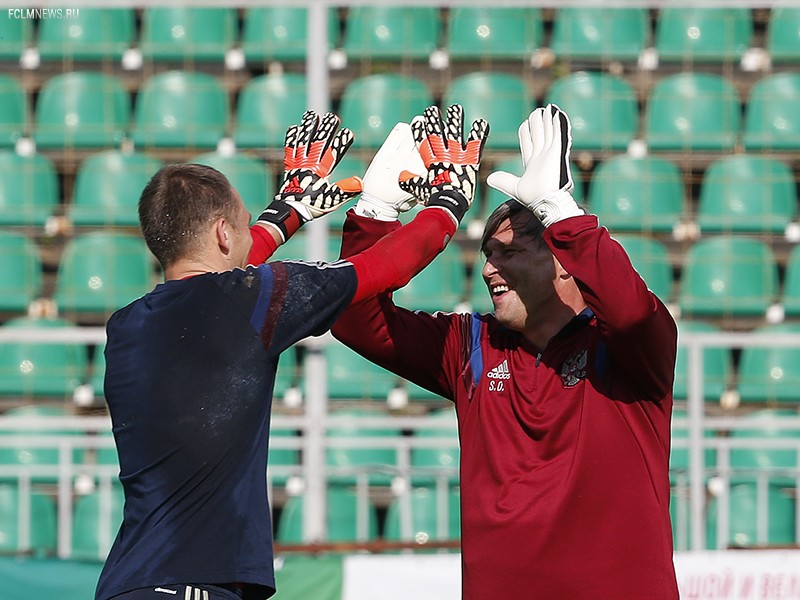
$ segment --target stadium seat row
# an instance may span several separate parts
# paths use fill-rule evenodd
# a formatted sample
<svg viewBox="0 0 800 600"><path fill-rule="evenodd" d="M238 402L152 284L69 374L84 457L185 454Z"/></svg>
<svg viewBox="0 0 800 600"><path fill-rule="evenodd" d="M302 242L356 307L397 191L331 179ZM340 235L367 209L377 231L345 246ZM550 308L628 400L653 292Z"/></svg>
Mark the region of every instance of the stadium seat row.
<svg viewBox="0 0 800 600"><path fill-rule="evenodd" d="M679 304L687 311L699 314L760 315L776 300L781 283L777 259L770 245L764 240L723 231L694 242L676 265L663 241L636 232L614 233L653 290L667 302L673 298L673 269L681 270ZM105 311L122 306L151 287L157 274L153 260L139 236L123 231L108 230L83 233L68 240L58 266L58 283L54 295L58 303L65 311ZM481 256L473 264L466 264L457 244L451 244L439 259L396 294L400 301L418 310L453 309L469 296L470 305L482 309L490 309L480 279ZM0 246L3 250L0 310L23 311L41 290L43 267L38 246L22 233L3 230L0 234ZM783 279L783 302L788 314L795 317L800 309L800 248L795 247L787 257ZM277 251L274 259L306 257L306 239L301 232ZM326 259L338 258L339 240L331 236ZM469 272L474 276L472 286L466 281Z"/></svg>
<svg viewBox="0 0 800 600"><path fill-rule="evenodd" d="M751 153L722 156L710 162L702 175L692 174L684 176L676 163L657 155L636 157L621 153L599 163L591 173L584 173L573 165L573 175L576 180L574 195L614 233L672 233L682 224L694 222L703 233L733 232L783 235L798 216L796 177L789 163L779 158ZM53 161L42 152L24 157L9 150L0 150L0 225L12 227L27 226L43 227L53 215L64 215L71 224L80 227L138 227L138 197L150 177L164 164L162 160L146 153L106 150L90 154L80 162L68 198L59 185L59 173ZM224 173L239 192L251 214L258 215L276 190L278 175L273 165L243 151L230 154L209 152L189 157L188 161L212 166ZM508 197L480 182L474 204L462 226L466 228L471 221L482 221ZM333 178L365 173L366 162L349 154L336 168ZM489 169L520 173L522 167L519 158L485 162ZM346 216L344 209L326 217L331 228L338 232Z"/></svg>
<svg viewBox="0 0 800 600"><path fill-rule="evenodd" d="M368 485L388 487L399 464L394 448L329 448L325 459L329 472L327 495L327 534L330 541L410 540L424 547L427 542L460 537L457 477L458 447L412 447L410 456L411 486L407 496L393 495L382 518L368 495L361 498L353 488L357 471ZM721 497L711 496L708 501L706 544L709 548L795 542L795 479L790 475L798 465L796 451L768 445L731 449L727 460L730 467L726 502L730 520L729 530L718 539L717 522ZM0 552L50 554L56 551L57 510L55 495L47 490L57 479L35 477L33 491L28 497L12 477L0 483ZM111 487L77 495L72 510L72 559L103 560L121 520L123 498L120 487L112 483ZM672 516L677 548L688 548L688 452L680 445L671 452ZM758 424L751 429L736 428L724 436L736 440L790 441L800 436L800 430L782 425L781 420L797 418L797 412L783 409L761 409L747 416ZM303 496L291 495L279 505L275 540L285 544L302 543ZM1 455L2 466L25 468L49 468L58 464L58 450L21 446ZM428 425L415 430L414 438L436 437L457 441L453 409L430 412ZM287 469L299 472L300 452L272 448L268 461L273 485L286 485L288 479L274 475ZM354 427L330 430L330 437L373 438L380 444L388 439L405 437L400 429L373 429ZM77 452L73 459L79 471L97 465L117 466L116 454L112 450L92 457ZM53 408L31 406L6 412L7 417L64 414ZM715 474L719 457L716 449L708 448L704 453L706 474ZM373 416L377 413L347 410L331 412L331 416ZM673 424L673 439L686 439L688 431L680 425ZM275 429L272 437L297 437L296 431ZM31 431L41 437L63 435L63 431ZM711 442L716 435L709 429L705 437ZM685 413L678 410L674 416L685 419Z"/></svg>
<svg viewBox="0 0 800 600"><path fill-rule="evenodd" d="M759 238L722 233L704 237L691 244L676 265L663 242L646 235L622 233L615 235L653 291L667 303L675 299L683 314L711 317L736 316L762 317L771 305L780 302L789 317L800 317L800 246L795 246L788 255L782 277L775 253L767 242ZM77 235L67 241L58 264L53 298L62 313L109 313L151 289L158 277L155 263L140 236L122 231L100 230ZM410 308L429 311L458 309L464 302L476 310L492 310L480 277L481 255L466 260L457 244L451 244L439 258L396 294L397 302ZM0 263L0 310L23 313L42 292L43 266L37 245L22 233L1 231L0 246L3 251ZM300 233L274 255L274 259L306 257L305 238ZM338 258L339 241L331 236L326 259ZM680 272L676 279L673 274L676 269Z"/></svg>
<svg viewBox="0 0 800 600"><path fill-rule="evenodd" d="M664 7L653 16L647 8L578 7L557 9L548 28L539 8L457 7L445 12L433 7L385 7L357 6L347 10L340 24L338 9L330 8L328 14L329 47L340 48L354 59L427 59L436 48L444 48L452 59L474 59L490 57L524 58L540 47L549 47L558 57L600 59L635 60L644 49L654 47L662 61L709 61L738 60L753 43L755 26L752 10L745 8ZM22 48L32 44L44 60L118 60L130 47L138 47L145 58L152 60L222 61L229 50L240 47L248 62L304 59L308 43L307 14L304 8L276 7L254 7L243 11L242 19L235 8L149 7L141 11L141 23L137 32L137 13L132 9L81 8L54 18L23 9L0 15L4 35L0 47L0 57L18 58ZM800 9L784 6L770 12L764 43L774 62L796 60L800 51L798 28ZM39 17L39 25L35 36L32 17Z"/></svg>
<svg viewBox="0 0 800 600"><path fill-rule="evenodd" d="M154 148L165 147L194 149L213 148L228 135L241 148L281 148L286 128L298 121L306 104L307 82L303 73L257 75L241 88L232 111L229 95L218 78L208 73L174 70L150 76L139 88L133 109L131 97L117 76L99 72L72 72L55 75L45 82L36 100L35 118L29 118L28 100L17 79L7 75L0 76L0 146L11 147L23 136L31 136L39 148L54 149L118 147L128 137L137 147ZM575 150L623 150L640 137L652 151L731 151L740 143L749 150L800 150L800 74L787 72L765 75L754 83L747 99L743 99L731 79L713 73L683 72L665 76L653 84L641 110L634 86L622 77L597 71L575 71L552 81L541 102L558 104L571 115ZM356 147L377 148L395 122L407 120L437 102L426 82L411 75L377 74L352 79L346 86L336 108L344 123L356 133ZM441 104L462 103L468 119L486 117L492 126L488 148L516 151L518 125L538 103L524 78L507 73L476 71L454 78L444 90Z"/></svg>
<svg viewBox="0 0 800 600"><path fill-rule="evenodd" d="M76 387L83 384L91 385L96 395L102 396L105 365L102 347L96 348L90 362L88 348L81 344L57 343L11 342L0 343L0 396L24 398L38 397L71 398ZM703 351L703 393L706 400L718 403L727 390L735 389L743 403L800 403L800 348L779 346L768 348L754 346L743 349L739 363L734 368L733 355L729 349L710 347ZM344 401L377 400L402 403L407 400L438 403L441 398L432 392L404 381L369 362L337 342L331 342L326 348L329 394L332 399ZM282 399L290 388L301 388L303 384L302 352L289 351L282 355L276 385L276 396ZM6 322L2 328L63 328L72 324L64 319L33 319L21 317ZM681 347L678 355L675 386L675 399L686 399L688 395L688 352ZM754 332L767 334L800 333L800 324L793 321L757 327ZM720 332L719 327L703 321L683 319L678 323L680 332ZM403 395L403 400L399 402L397 394Z"/></svg>

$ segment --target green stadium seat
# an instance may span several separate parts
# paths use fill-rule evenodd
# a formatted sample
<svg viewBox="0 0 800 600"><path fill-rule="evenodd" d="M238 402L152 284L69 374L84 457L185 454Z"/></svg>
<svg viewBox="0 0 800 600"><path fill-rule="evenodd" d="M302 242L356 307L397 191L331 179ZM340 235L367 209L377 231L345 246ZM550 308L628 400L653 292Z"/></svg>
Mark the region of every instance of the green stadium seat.
<svg viewBox="0 0 800 600"><path fill-rule="evenodd" d="M97 231L76 236L66 243L58 270L54 297L60 311L68 313L85 313L92 312L108 314L124 306L151 290L154 283L153 259L141 237L126 233L109 231Z"/></svg>
<svg viewBox="0 0 800 600"><path fill-rule="evenodd" d="M769 482L775 484L794 485L794 479L789 472L798 466L798 455L797 444L800 437L800 428L788 428L780 426L780 420L798 417L798 412L780 409L763 409L747 415L746 418L763 422L751 429L732 429L729 436L734 439L761 439L768 440L785 439L791 442L790 447L784 448L751 447L743 448L732 448L730 452L730 463L735 472L736 480L752 480L765 473L770 475Z"/></svg>
<svg viewBox="0 0 800 600"><path fill-rule="evenodd" d="M97 491L75 499L73 510L72 549L71 559L79 560L105 560L116 536L123 519L124 495L120 485L111 485L110 494Z"/></svg>
<svg viewBox="0 0 800 600"><path fill-rule="evenodd" d="M0 231L0 311L11 311L25 313L31 301L38 297L42 289L43 273L43 267L38 248L35 242L23 235L9 231Z"/></svg>
<svg viewBox="0 0 800 600"><path fill-rule="evenodd" d="M51 554L55 552L57 531L56 520L56 505L52 498L48 495L35 491L27 498L20 500L20 489L16 485L2 483L0 487L0 554L26 554L32 552L36 554ZM29 510L28 523L21 523L21 516ZM22 527L28 528L27 544L23 539ZM24 506L25 502L30 502L29 508Z"/></svg>
<svg viewBox="0 0 800 600"><path fill-rule="evenodd" d="M79 10L78 14L67 19L44 19L40 20L37 43L40 58L46 61L71 59L76 60L105 61L109 59L120 60L125 52L133 45L136 32L136 12L130 8L100 8L84 7Z"/></svg>
<svg viewBox="0 0 800 600"><path fill-rule="evenodd" d="M130 99L120 80L116 76L97 72L70 72L56 75L47 80L40 91L36 104L36 116L34 139L38 147L47 149L112 147L119 146L125 137L130 117Z"/></svg>
<svg viewBox="0 0 800 600"><path fill-rule="evenodd" d="M350 8L347 15L342 46L349 59L368 60L390 60L427 59L438 46L441 29L439 8L430 7L381 6L355 6Z"/></svg>
<svg viewBox="0 0 800 600"><path fill-rule="evenodd" d="M579 59L636 61L643 49L650 45L650 26L648 9L641 7L634 8L582 7L558 8L555 14L550 48L558 59L566 58Z"/></svg>
<svg viewBox="0 0 800 600"><path fill-rule="evenodd" d="M613 237L619 242L630 258L632 264L647 284L650 290L666 304L671 299L673 284L672 267L668 251L665 245L658 240L642 235L630 234L618 234Z"/></svg>
<svg viewBox="0 0 800 600"><path fill-rule="evenodd" d="M607 73L581 71L568 74L557 79L551 84L547 92L545 103L554 103L569 114L572 126L573 150L625 150L637 134L639 118L636 94L631 84L624 79Z"/></svg>
<svg viewBox="0 0 800 600"><path fill-rule="evenodd" d="M642 231L664 233L672 232L683 216L685 199L684 185L679 167L675 164L657 156L634 157L627 155L618 155L600 163L595 169L590 180L587 203L591 212L598 216L600 223L613 231Z"/></svg>
<svg viewBox="0 0 800 600"><path fill-rule="evenodd" d="M409 283L395 292L393 296L396 304L405 308L430 312L453 310L463 300L466 289L466 268L462 258L460 249L457 244L451 243L422 271L411 279Z"/></svg>
<svg viewBox="0 0 800 600"><path fill-rule="evenodd" d="M427 417L425 426L414 429L414 438L418 439L431 438L448 438L454 443L454 447L411 447L411 463L412 469L423 469L425 472L413 472L412 481L419 485L434 485L440 475L437 471L445 470L453 472L447 474L447 478L450 483L456 483L458 479L457 471L459 467L460 450L458 446L458 434L456 414L454 408L448 408L434 411Z"/></svg>
<svg viewBox="0 0 800 600"><path fill-rule="evenodd" d="M673 443L670 452L670 458L669 463L671 474L671 480L673 483L682 479L688 484L689 458L689 451L688 447L678 447ZM679 418L684 419L688 416L685 410L673 410L673 419L671 429L671 436L673 440L678 439L684 440L689 438L689 431L687 427L677 426L674 419ZM717 458L717 451L713 448L706 448L703 454L704 470L712 469L716 466ZM705 428L703 432L703 436L710 440L717 436L714 430Z"/></svg>
<svg viewBox="0 0 800 600"><path fill-rule="evenodd" d="M754 28L750 8L718 8L681 6L662 8L657 18L655 33L655 47L660 60L667 62L734 61L739 60L751 44Z"/></svg>
<svg viewBox="0 0 800 600"><path fill-rule="evenodd" d="M652 151L732 151L738 139L741 119L741 110L739 93L731 81L720 75L697 72L684 72L666 76L654 84L648 97L645 119L645 140Z"/></svg>
<svg viewBox="0 0 800 600"><path fill-rule="evenodd" d="M796 528L795 501L792 490L770 485L767 489L767 505L761 505L756 484L752 482L736 482L731 484L728 494L729 510L729 530L727 536L710 547L741 547L762 546L768 544L779 545L794 544ZM718 498L708 505L707 522L708 539L712 542L717 539ZM759 516L764 510L767 516L766 529L762 537L759 531Z"/></svg>
<svg viewBox="0 0 800 600"><path fill-rule="evenodd" d="M766 76L755 82L751 89L745 112L742 140L746 149L752 151L762 150L769 151L797 151L800 147L800 74L791 72L782 72Z"/></svg>
<svg viewBox="0 0 800 600"><path fill-rule="evenodd" d="M327 541L370 541L378 538L378 516L376 507L366 498L360 501L354 490L338 487L329 487L327 491ZM289 497L282 510L277 524L276 541L285 544L297 544L303 542L303 509L304 497L299 495Z"/></svg>
<svg viewBox="0 0 800 600"><path fill-rule="evenodd" d="M298 347L292 346L280 354L274 389L274 398L284 398L286 393L291 388L298 387L302 374L298 364Z"/></svg>
<svg viewBox="0 0 800 600"><path fill-rule="evenodd" d="M742 402L763 403L787 403L796 404L800 403L800 348L775 346L771 347L746 346L742 350L737 388ZM800 333L800 324L787 322L758 328L757 333Z"/></svg>
<svg viewBox="0 0 800 600"><path fill-rule="evenodd" d="M6 447L0 448L0 464L13 467L29 476L33 483L46 485L56 483L58 479L57 473L60 468L59 438L79 435L75 430L34 427L16 428L2 431L0 435L8 441L25 442ZM26 404L9 409L4 416L13 419L32 419L65 417L67 413L63 407L45 404ZM72 463L79 464L81 460L81 451L74 449L69 459ZM54 363L46 363L41 360L33 364L33 368L52 367ZM16 477L5 477L15 483ZM62 364L60 368L63 374L66 365ZM45 441L34 441L36 437L45 439ZM83 351L81 347L73 346L78 351ZM85 360L82 355L79 360ZM52 356L47 360L53 360Z"/></svg>
<svg viewBox="0 0 800 600"><path fill-rule="evenodd" d="M115 466L119 471L119 456L116 446L114 445L112 432L109 430L98 434L112 441L111 447L103 447L93 450L94 454L94 464L101 466ZM99 360L96 354L93 363L96 366L98 362L102 362L103 370L105 366L105 362L104 358ZM91 462L85 454L84 456L84 462ZM102 386L99 391L102 393Z"/></svg>
<svg viewBox="0 0 800 600"><path fill-rule="evenodd" d="M241 46L247 62L251 64L260 62L305 60L307 51L308 37L308 12L306 7L276 6L252 6L244 13ZM338 42L339 32L339 21L335 8L328 11L328 36L329 48L335 47Z"/></svg>
<svg viewBox="0 0 800 600"><path fill-rule="evenodd" d="M329 469L328 480L339 484L356 484L359 474L366 473L369 485L386 486L392 482L397 464L397 454L394 448L378 445L387 438L397 438L402 436L401 430L397 428L388 429L371 426L360 426L359 417L381 416L386 413L357 409L342 409L329 412L331 417L348 417L348 423L329 427L327 436L329 440L357 440L365 438L377 438L376 445L372 447L366 446L329 446L326 450L326 464ZM344 472L334 473L329 470L343 469Z"/></svg>
<svg viewBox="0 0 800 600"><path fill-rule="evenodd" d="M322 256L309 257L308 252L309 239L304 231L301 230L296 233L285 243L278 247L271 260L316 260L333 261L339 258L341 242L340 237L336 235L332 231L328 237L326 249Z"/></svg>
<svg viewBox="0 0 800 600"><path fill-rule="evenodd" d="M411 76L396 74L373 74L353 79L347 85L342 94L339 112L342 122L355 133L355 146L363 148L378 148L397 122L408 122L416 116L422 114L425 108L434 104L434 99L430 90L423 81Z"/></svg>
<svg viewBox="0 0 800 600"><path fill-rule="evenodd" d="M729 349L722 347L715 346L704 348L702 352L703 369L702 376L702 392L705 401L718 403L723 393L727 390L733 374L733 366L732 357ZM677 400L687 400L689 395L689 348L679 345L677 352L673 390L673 397ZM700 321L680 320L678 324L679 339L682 332L713 333L721 331L719 327Z"/></svg>
<svg viewBox="0 0 800 600"><path fill-rule="evenodd" d="M95 395L102 397L104 394L104 382L106 366L105 353L105 343L95 347L91 362L89 367L90 373L90 377L88 383L90 384Z"/></svg>
<svg viewBox="0 0 800 600"><path fill-rule="evenodd" d="M2 31L2 36L0 36L0 60L11 60L18 61L24 51L31 43L33 39L34 19L23 18L14 15L12 10L2 10L0 13L0 31ZM20 7L23 11L26 9Z"/></svg>
<svg viewBox="0 0 800 600"><path fill-rule="evenodd" d="M771 11L768 22L766 34L766 48L773 63L779 64L796 62L800 57L800 7L782 6L774 6Z"/></svg>
<svg viewBox="0 0 800 600"><path fill-rule="evenodd" d="M237 102L233 138L237 146L247 148L283 148L287 127L299 123L307 104L307 84L305 75L300 73L263 74L253 78L242 88ZM351 123L344 121L351 127Z"/></svg>
<svg viewBox="0 0 800 600"><path fill-rule="evenodd" d="M520 77L506 73L483 71L476 71L454 78L444 91L442 105L447 106L457 103L463 105L465 117L465 128L469 126L474 119L484 118L489 121L491 128L489 137L486 143L488 149L503 150L519 150L518 130L521 123L528 118L534 104L534 98L525 81Z"/></svg>
<svg viewBox="0 0 800 600"><path fill-rule="evenodd" d="M456 540L460 538L460 493L458 488L448 489L446 498L441 498L435 487L415 487L410 490L409 509L410 522L404 522L403 507L404 498L395 497L387 508L384 537L388 541L414 541L422 549L428 543L437 541Z"/></svg>
<svg viewBox="0 0 800 600"><path fill-rule="evenodd" d="M544 27L540 8L481 7L461 6L451 8L447 25L447 50L452 60L519 59L528 57L542 45L544 38Z"/></svg>
<svg viewBox="0 0 800 600"><path fill-rule="evenodd" d="M792 249L787 257L784 276L784 284L782 294L782 304L786 316L792 318L800 317L800 246L795 245Z"/></svg>
<svg viewBox="0 0 800 600"><path fill-rule="evenodd" d="M394 375L362 357L349 348L338 342L332 341L326 348L329 394L331 398L358 400L362 399L377 400L386 400L391 390L398 384Z"/></svg>
<svg viewBox="0 0 800 600"><path fill-rule="evenodd" d="M143 57L155 61L222 61L227 51L234 45L237 36L238 16L235 8L223 7L194 7L188 6L164 7L147 6L142 13L141 34L139 44Z"/></svg>
<svg viewBox="0 0 800 600"><path fill-rule="evenodd" d="M684 314L695 316L738 317L763 317L766 310L776 298L778 289L778 269L775 257L770 247L760 240L726 235L696 241L686 253L685 264L680 286L679 305Z"/></svg>
<svg viewBox="0 0 800 600"><path fill-rule="evenodd" d="M274 178L267 165L262 161L252 156L242 153L237 153L226 155L215 152L201 154L191 159L191 162L211 166L224 174L241 196L246 207L254 219L258 217L264 209L272 200L276 192Z"/></svg>
<svg viewBox="0 0 800 600"><path fill-rule="evenodd" d="M208 148L216 147L217 143L225 135L228 119L228 96L221 84L214 76L204 72L167 71L152 76L142 84L136 101L132 137L136 146L153 147Z"/></svg>
<svg viewBox="0 0 800 600"><path fill-rule="evenodd" d="M110 226L139 227L138 202L141 192L151 178L163 165L162 160L137 152L124 152L116 150L107 150L90 155L79 165L74 184L72 201L66 213L73 224L80 226Z"/></svg>
<svg viewBox="0 0 800 600"><path fill-rule="evenodd" d="M797 192L793 173L788 164L772 157L752 155L734 155L718 159L707 167L701 185L696 219L702 232L748 232L782 234L797 215Z"/></svg>
<svg viewBox="0 0 800 600"><path fill-rule="evenodd" d="M401 378L401 386L405 391L410 401L422 401L447 403L447 401L442 396L411 382Z"/></svg>
<svg viewBox="0 0 800 600"><path fill-rule="evenodd" d="M25 397L34 396L48 396L71 397L75 387L82 383L85 377L88 361L86 348L80 344L60 343L46 343L19 341L0 344L0 394ZM34 319L26 317L19 317L5 322L3 328L41 328L56 329L65 327L72 324L62 319Z"/></svg>
<svg viewBox="0 0 800 600"><path fill-rule="evenodd" d="M10 151L0 151L0 226L43 226L52 215L59 202L60 194L56 167L51 159L42 154L35 154L28 156L22 156Z"/></svg>
<svg viewBox="0 0 800 600"><path fill-rule="evenodd" d="M25 92L17 79L10 75L0 74L0 148L13 148L19 139L25 136L28 125L28 106Z"/></svg>
<svg viewBox="0 0 800 600"><path fill-rule="evenodd" d="M290 477L290 475L280 470L290 467L297 467L301 464L300 459L300 450L297 448L276 448L274 442L279 438L298 438L297 431L290 429L275 428L273 425L270 430L270 446L268 456L268 476L273 484L284 485ZM279 472L275 473L274 468L279 467Z"/></svg>

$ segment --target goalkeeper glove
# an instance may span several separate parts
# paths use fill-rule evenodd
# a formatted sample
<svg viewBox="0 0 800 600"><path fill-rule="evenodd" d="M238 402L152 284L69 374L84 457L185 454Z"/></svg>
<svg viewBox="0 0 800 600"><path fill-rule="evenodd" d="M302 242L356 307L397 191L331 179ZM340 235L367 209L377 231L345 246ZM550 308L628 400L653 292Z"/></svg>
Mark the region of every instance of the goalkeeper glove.
<svg viewBox="0 0 800 600"><path fill-rule="evenodd" d="M456 103L447 109L447 122L443 121L440 111L436 106L428 107L424 112L423 118L412 122L412 134L427 171L427 175L417 175L405 170L400 176L400 186L428 207L444 208L458 225L474 199L480 161L484 146L489 133L489 123L482 118L473 122L466 144L463 140L463 107Z"/></svg>
<svg viewBox="0 0 800 600"><path fill-rule="evenodd" d="M322 119L313 111L305 111L300 124L289 127L285 136L284 163L285 168L283 182L273 201L258 218L259 222L271 224L278 229L284 242L292 232L287 229L286 223L293 213L298 217L301 224L324 215L335 210L361 192L362 186L360 177L351 177L331 184L328 179L329 174L341 160L354 140L354 134L348 129L344 128L338 131L339 119L334 113L326 113Z"/></svg>
<svg viewBox="0 0 800 600"><path fill-rule="evenodd" d="M423 172L425 167L414 140L410 124L400 122L396 124L373 158L363 178L363 193L355 208L356 214L383 221L395 221L401 213L409 210L417 204L417 199L398 185L400 173L404 171Z"/></svg>
<svg viewBox="0 0 800 600"><path fill-rule="evenodd" d="M567 114L554 104L549 104L545 107L535 109L519 128L520 148L525 171L521 177L502 171L492 172L487 179L488 185L507 195L529 208L546 227L569 217L585 214L571 196L574 185L570 171L569 158L572 140L570 123Z"/></svg>

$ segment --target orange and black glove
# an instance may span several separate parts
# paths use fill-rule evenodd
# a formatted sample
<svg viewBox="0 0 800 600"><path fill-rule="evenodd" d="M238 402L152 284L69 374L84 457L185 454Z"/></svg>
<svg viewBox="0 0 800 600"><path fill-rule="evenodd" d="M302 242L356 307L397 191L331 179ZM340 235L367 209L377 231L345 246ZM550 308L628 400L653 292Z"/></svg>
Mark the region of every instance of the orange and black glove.
<svg viewBox="0 0 800 600"><path fill-rule="evenodd" d="M404 171L400 176L400 187L410 193L426 206L444 208L458 224L473 202L483 149L489 133L489 123L483 119L474 120L465 145L463 130L464 115L462 105L454 104L447 109L447 121L443 120L441 113L435 105L424 110L423 118L415 120L411 123L413 137L428 172L424 176Z"/></svg>
<svg viewBox="0 0 800 600"><path fill-rule="evenodd" d="M340 120L335 114L328 112L321 119L315 111L305 111L300 124L289 127L285 137L284 162L285 170L282 184L273 201L257 220L277 227L285 241L291 233L286 222L296 216L301 224L317 218L335 210L360 193L362 189L361 179L355 176L330 184L328 177L355 140L351 130L344 128L337 131Z"/></svg>

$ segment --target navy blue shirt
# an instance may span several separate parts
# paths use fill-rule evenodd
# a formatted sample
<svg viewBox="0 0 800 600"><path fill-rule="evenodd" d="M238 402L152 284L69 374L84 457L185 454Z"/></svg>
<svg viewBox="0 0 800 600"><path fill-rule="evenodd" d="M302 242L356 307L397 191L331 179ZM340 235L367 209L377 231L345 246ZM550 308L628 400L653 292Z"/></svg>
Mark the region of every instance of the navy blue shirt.
<svg viewBox="0 0 800 600"><path fill-rule="evenodd" d="M102 572L95 599L103 600L134 589L176 583L246 583L257 587L266 599L274 593L272 528L265 481L273 385L280 353L306 336L323 334L352 300L357 284L355 270L349 263L319 264L299 262L279 262L167 282L113 315L107 323L105 394L112 420L125 496L124 520Z"/></svg>

